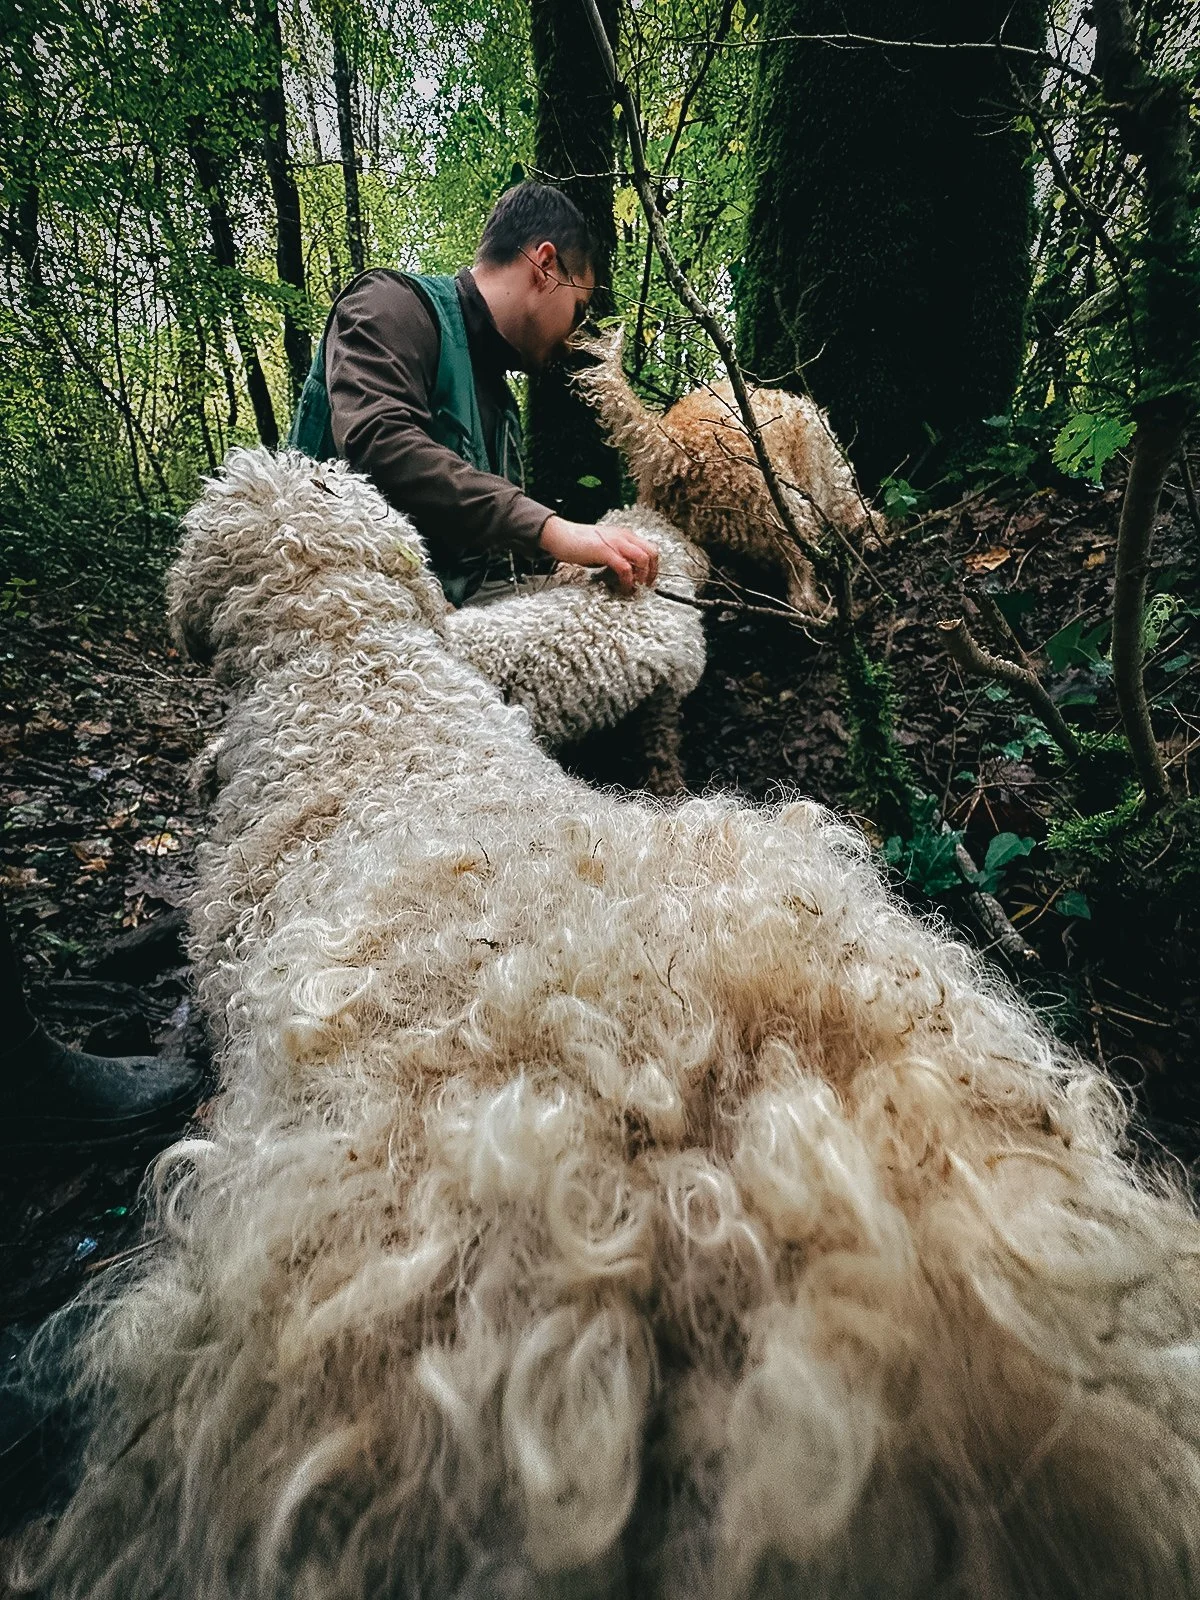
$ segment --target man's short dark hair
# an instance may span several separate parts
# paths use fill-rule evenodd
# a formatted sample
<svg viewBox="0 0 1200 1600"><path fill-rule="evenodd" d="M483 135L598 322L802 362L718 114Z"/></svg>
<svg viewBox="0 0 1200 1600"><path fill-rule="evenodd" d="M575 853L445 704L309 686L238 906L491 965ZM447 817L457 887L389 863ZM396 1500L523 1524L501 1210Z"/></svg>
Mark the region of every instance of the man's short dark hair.
<svg viewBox="0 0 1200 1600"><path fill-rule="evenodd" d="M477 263L501 266L515 260L520 253L545 241L552 242L566 270L573 274L595 265L596 242L581 211L562 191L549 185L527 180L507 189L495 206L485 225L476 256Z"/></svg>

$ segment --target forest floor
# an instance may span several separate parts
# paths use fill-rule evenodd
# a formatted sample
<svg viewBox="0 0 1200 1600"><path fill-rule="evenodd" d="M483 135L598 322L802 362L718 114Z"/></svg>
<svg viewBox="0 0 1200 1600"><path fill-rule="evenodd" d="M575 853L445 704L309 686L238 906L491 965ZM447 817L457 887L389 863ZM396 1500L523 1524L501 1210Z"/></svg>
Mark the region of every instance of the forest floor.
<svg viewBox="0 0 1200 1600"><path fill-rule="evenodd" d="M1007 612L1030 649L1056 637L1059 667L1046 678L1071 717L1102 732L1116 722L1104 661L1088 634L1108 613L1120 492L1073 486L1012 499L976 499L920 525L873 557L857 592L887 594L872 616L870 650L891 663L898 697L899 740L923 785L981 863L995 834L1013 834L1031 846L1007 868L997 894L1041 959L1023 989L1061 1031L1133 1087L1154 1139L1191 1167L1199 1156L1200 920L1194 910L1164 924L1153 904L1106 914L1051 878L1037 848L1062 802L1062 777L1022 706L993 685L963 678L942 650L935 621L961 614L963 590L982 583L1010 597ZM203 820L187 770L221 717L220 695L207 675L177 657L158 613L134 614L77 599L70 588L49 595L22 590L0 619L0 874L35 1006L61 1038L110 1054L199 1047L178 926ZM787 625L734 612L709 614L710 666L686 713L685 761L693 790L734 790L754 800L798 792L849 809L848 738L834 652ZM0 1363L15 1355L38 1321L110 1261L138 1248L144 1150L121 1156L19 1163L0 1173ZM1200 544L1181 498L1164 509L1153 585L1164 621L1148 676L1176 790L1192 795L1200 785L1200 596L1186 589L1200 566ZM634 783L618 740L599 738L573 753L574 767L598 781ZM940 906L953 919L962 908L952 894Z"/></svg>

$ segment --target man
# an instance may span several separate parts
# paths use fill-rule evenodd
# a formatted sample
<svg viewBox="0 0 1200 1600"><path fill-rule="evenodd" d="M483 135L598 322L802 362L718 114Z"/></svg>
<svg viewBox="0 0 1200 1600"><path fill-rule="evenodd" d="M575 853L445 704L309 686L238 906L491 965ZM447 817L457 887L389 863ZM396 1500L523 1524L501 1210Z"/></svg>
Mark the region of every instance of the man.
<svg viewBox="0 0 1200 1600"><path fill-rule="evenodd" d="M513 570L512 556L608 568L624 590L657 579L655 548L627 528L573 524L524 494L519 415L504 374L511 370L540 371L565 353L569 338L583 320L594 285L594 247L583 216L567 197L549 186L526 181L505 192L487 221L473 267L450 279L374 269L354 279L334 302L288 441L318 458L339 455L370 477L393 506L414 518L449 600L460 606L487 582Z"/></svg>

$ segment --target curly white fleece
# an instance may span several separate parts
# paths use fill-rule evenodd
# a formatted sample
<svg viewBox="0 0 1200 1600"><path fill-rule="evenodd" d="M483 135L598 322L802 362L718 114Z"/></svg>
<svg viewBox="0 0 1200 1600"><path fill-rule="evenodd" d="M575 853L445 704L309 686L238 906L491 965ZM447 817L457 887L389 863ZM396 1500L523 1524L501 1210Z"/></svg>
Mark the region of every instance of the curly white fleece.
<svg viewBox="0 0 1200 1600"><path fill-rule="evenodd" d="M1107 1080L1066 1053L973 956L891 899L860 837L812 803L754 809L713 797L667 809L589 791L539 751L524 714L447 650L441 600L410 527L344 469L241 451L205 489L171 580L175 624L244 687L221 756L223 778L191 918L202 1002L220 1040L223 1089L209 1130L162 1157L157 1174L159 1249L105 1304L84 1368L98 1404L86 1475L48 1543L39 1572L47 1596L111 1600L359 1600L577 1596L1185 1600L1200 1589L1200 1228L1186 1200L1121 1154L1124 1108Z"/></svg>
<svg viewBox="0 0 1200 1600"><path fill-rule="evenodd" d="M698 611L641 587L628 597L617 596L592 570L562 565L537 591L452 613L446 620L447 647L497 685L509 701L529 711L535 732L549 750L556 750L596 729L612 727L656 695L681 700L696 688L705 667L705 635ZM659 583L673 593L691 596L707 571L707 560L654 511L640 505L610 513L601 521L631 527L659 548Z"/></svg>

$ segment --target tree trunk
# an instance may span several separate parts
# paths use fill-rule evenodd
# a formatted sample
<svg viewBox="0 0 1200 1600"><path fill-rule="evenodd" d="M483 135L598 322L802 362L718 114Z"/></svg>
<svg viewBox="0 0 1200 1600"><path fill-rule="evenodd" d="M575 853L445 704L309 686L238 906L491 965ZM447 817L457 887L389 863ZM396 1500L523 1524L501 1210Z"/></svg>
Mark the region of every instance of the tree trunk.
<svg viewBox="0 0 1200 1600"><path fill-rule="evenodd" d="M308 323L299 193L290 162L283 74L283 44L277 0L256 0L256 13L263 66L263 85L260 94L264 154L276 211L276 265L279 284L292 292L284 311L284 345L292 402L297 402L312 360L312 342Z"/></svg>
<svg viewBox="0 0 1200 1600"><path fill-rule="evenodd" d="M11 269L13 258L20 263L22 286L27 304L34 313L45 303L46 288L41 257L40 224L41 194L38 169L42 134L42 109L44 98L37 76L34 37L28 23L15 31L10 47L19 65L20 137L11 165L10 182L11 207L6 231L9 250L8 288L15 298L17 288Z"/></svg>
<svg viewBox="0 0 1200 1600"><path fill-rule="evenodd" d="M214 260L227 276L230 314L246 377L246 382L261 442L271 449L277 448L280 436L271 398L239 280L239 266L235 239L227 204L224 197L217 160L207 145L201 119L191 118L187 130L188 151L208 210Z"/></svg>
<svg viewBox="0 0 1200 1600"><path fill-rule="evenodd" d="M335 13L332 26L333 56L333 72L344 186L347 242L352 271L356 274L364 271L365 261L358 176L359 171L353 110L351 64L346 45L344 17Z"/></svg>
<svg viewBox="0 0 1200 1600"><path fill-rule="evenodd" d="M531 0L531 34L538 93L535 163L538 176L556 182L582 211L597 242L596 289L591 302L594 317L612 314L611 274L616 242L613 200L614 113L611 93L604 81L584 6L554 0ZM529 458L532 493L572 520L591 522L620 499L621 472L618 454L606 443L594 413L568 384L566 372L554 371L536 376L529 387ZM616 42L618 9L616 0L600 0L599 10L610 39ZM581 478L598 480L589 486Z"/></svg>
<svg viewBox="0 0 1200 1600"><path fill-rule="evenodd" d="M1137 421L1132 463L1121 512L1113 595L1113 675L1120 714L1150 810L1171 800L1170 784L1152 726L1143 673L1145 604L1154 524L1167 472L1180 453L1200 396L1200 255L1191 214L1197 162L1193 147L1191 84L1181 75L1153 73L1142 57L1127 0L1096 0L1093 11L1096 28L1095 72L1102 77L1105 98L1126 151L1141 158L1145 185L1144 221L1132 283L1132 299L1142 366L1134 410Z"/></svg>
<svg viewBox="0 0 1200 1600"><path fill-rule="evenodd" d="M1008 407L1019 375L1030 273L1032 178L1030 137L1014 127L1022 89L1035 89L1040 67L987 50L943 50L804 40L763 44L752 114L751 147L755 154L745 262L737 288L741 360L764 381L800 387L799 373L830 414L867 487L929 451L930 431L945 437ZM1044 43L1045 0L982 0L971 9L952 0L765 0L762 36L834 34L931 43L995 40L1035 50Z"/></svg>

